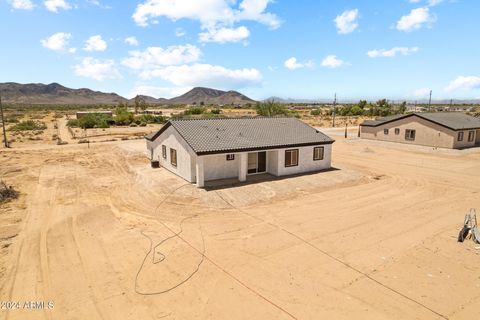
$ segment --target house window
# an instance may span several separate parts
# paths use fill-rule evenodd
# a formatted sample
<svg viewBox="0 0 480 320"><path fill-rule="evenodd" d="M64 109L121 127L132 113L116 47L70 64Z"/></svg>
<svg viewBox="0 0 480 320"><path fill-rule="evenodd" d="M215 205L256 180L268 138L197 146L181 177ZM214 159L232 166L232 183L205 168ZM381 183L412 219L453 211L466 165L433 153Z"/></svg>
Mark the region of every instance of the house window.
<svg viewBox="0 0 480 320"><path fill-rule="evenodd" d="M399 128L395 128L395 135L399 135L400 133L400 129Z"/></svg>
<svg viewBox="0 0 480 320"><path fill-rule="evenodd" d="M407 129L405 131L405 140L407 140L414 141L415 139L415 135L416 131L415 130Z"/></svg>
<svg viewBox="0 0 480 320"><path fill-rule="evenodd" d="M388 135L389 133L389 129L384 129L384 135Z"/></svg>
<svg viewBox="0 0 480 320"><path fill-rule="evenodd" d="M176 167L177 165L177 151L174 149L170 148L170 156L171 164Z"/></svg>
<svg viewBox="0 0 480 320"><path fill-rule="evenodd" d="M298 165L298 149L292 149L290 150L286 150L285 153L285 167L299 166Z"/></svg>
<svg viewBox="0 0 480 320"><path fill-rule="evenodd" d="M474 141L475 133L474 131L469 131L468 136L468 142L470 142Z"/></svg>
<svg viewBox="0 0 480 320"><path fill-rule="evenodd" d="M324 158L324 147L314 147L313 152L313 160L315 161L319 160L323 160Z"/></svg>
<svg viewBox="0 0 480 320"><path fill-rule="evenodd" d="M458 132L457 142L458 141L463 141L464 136L464 132Z"/></svg>
<svg viewBox="0 0 480 320"><path fill-rule="evenodd" d="M165 160L167 157L167 150L165 145L162 145L162 156Z"/></svg>
<svg viewBox="0 0 480 320"><path fill-rule="evenodd" d="M226 160L229 161L231 161L235 159L235 155L233 154L227 154L226 156Z"/></svg>

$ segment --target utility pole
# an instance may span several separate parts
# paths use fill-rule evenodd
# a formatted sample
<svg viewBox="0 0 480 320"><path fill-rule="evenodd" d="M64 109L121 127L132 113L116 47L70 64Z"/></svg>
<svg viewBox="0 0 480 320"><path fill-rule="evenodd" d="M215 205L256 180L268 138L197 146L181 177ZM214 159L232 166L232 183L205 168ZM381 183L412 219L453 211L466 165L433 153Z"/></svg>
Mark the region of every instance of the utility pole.
<svg viewBox="0 0 480 320"><path fill-rule="evenodd" d="M6 133L5 118L4 119L3 106L1 100L1 95L0 98L0 113L2 120L3 135L4 139L4 144L7 149L9 147L8 144Z"/></svg>
<svg viewBox="0 0 480 320"><path fill-rule="evenodd" d="M430 112L431 110L431 102L432 94L432 90L430 90L429 101L428 111Z"/></svg>
<svg viewBox="0 0 480 320"><path fill-rule="evenodd" d="M333 112L332 127L335 127L335 123L336 111L336 92L334 96L333 108Z"/></svg>

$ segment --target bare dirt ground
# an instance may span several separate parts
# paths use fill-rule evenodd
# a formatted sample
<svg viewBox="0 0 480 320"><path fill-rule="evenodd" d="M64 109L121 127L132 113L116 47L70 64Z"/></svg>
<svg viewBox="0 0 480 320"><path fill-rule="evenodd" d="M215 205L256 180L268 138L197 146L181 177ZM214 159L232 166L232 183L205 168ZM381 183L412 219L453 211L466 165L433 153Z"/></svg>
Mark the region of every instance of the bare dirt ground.
<svg viewBox="0 0 480 320"><path fill-rule="evenodd" d="M447 319L474 319L480 314L480 252L471 240L460 244L455 241L465 213L471 206L480 209L480 151L454 152L439 150L397 148L387 145L335 137L333 164L338 170L209 191L201 190L163 169L150 169L143 141L119 141L88 146L75 144L37 149L0 150L0 176L22 192L21 198L0 206L0 301L52 301L54 309L26 310L0 310L0 319Z"/></svg>

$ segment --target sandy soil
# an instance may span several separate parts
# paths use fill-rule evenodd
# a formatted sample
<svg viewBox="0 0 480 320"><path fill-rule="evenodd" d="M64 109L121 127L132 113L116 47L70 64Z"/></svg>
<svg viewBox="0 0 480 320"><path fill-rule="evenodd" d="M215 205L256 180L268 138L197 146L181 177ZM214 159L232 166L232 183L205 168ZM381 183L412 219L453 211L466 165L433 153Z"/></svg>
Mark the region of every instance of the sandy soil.
<svg viewBox="0 0 480 320"><path fill-rule="evenodd" d="M54 309L26 310L0 310L1 319L454 319L474 319L480 311L480 252L472 241L457 244L456 237L466 211L471 207L480 208L480 151L454 152L424 148L402 148L355 139L344 141L340 132L334 147L333 165L337 170L208 191L200 190L165 170L150 168L142 141L121 141L104 144L52 146L46 149L0 150L0 176L22 192L21 198L0 206L0 301L53 301Z"/></svg>

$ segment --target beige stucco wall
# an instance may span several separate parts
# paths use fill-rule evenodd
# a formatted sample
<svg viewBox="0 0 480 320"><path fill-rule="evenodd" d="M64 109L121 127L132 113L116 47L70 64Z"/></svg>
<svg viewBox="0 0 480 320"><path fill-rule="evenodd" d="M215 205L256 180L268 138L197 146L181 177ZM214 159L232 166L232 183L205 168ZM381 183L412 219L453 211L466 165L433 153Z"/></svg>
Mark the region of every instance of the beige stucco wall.
<svg viewBox="0 0 480 320"><path fill-rule="evenodd" d="M239 171L239 162L240 157L238 153L237 153L234 160L226 161L226 154L211 155L201 156L204 157L204 177L205 181L230 178L238 177Z"/></svg>
<svg viewBox="0 0 480 320"><path fill-rule="evenodd" d="M147 147L150 151L153 150L153 155L152 160L158 160L161 166L190 182L195 182L195 164L194 160L196 155L191 148L172 126L168 127L155 141L151 142L147 140ZM177 165L176 167L171 164L170 153L170 148L177 150ZM167 146L167 157L165 160L162 156L162 145Z"/></svg>
<svg viewBox="0 0 480 320"><path fill-rule="evenodd" d="M461 130L456 132L456 135L454 143L454 148L459 149L464 148L471 147L475 145L476 135L475 136L476 130ZM468 139L469 132L474 132L474 136L473 141L469 142ZM458 132L463 132L463 139L462 141L458 141Z"/></svg>
<svg viewBox="0 0 480 320"><path fill-rule="evenodd" d="M463 148L473 146L476 141L468 142L468 130L465 130L463 142L457 141L457 132L452 130L415 116L409 117L375 127L361 126L361 138L394 142L446 148ZM405 130L407 129L416 130L415 141L405 140ZM399 128L400 132L397 136L395 133L395 128ZM384 135L384 129L389 129L388 135Z"/></svg>
<svg viewBox="0 0 480 320"><path fill-rule="evenodd" d="M318 145L324 147L324 159L313 161L313 150L315 146L310 146L294 148L280 149L279 148L278 153L277 162L278 160L277 169L278 167L277 175L280 176L303 173L308 172L317 171L330 168L331 166L331 156L332 144L325 145ZM299 155L298 166L289 167L285 167L285 151L290 149L299 149Z"/></svg>

